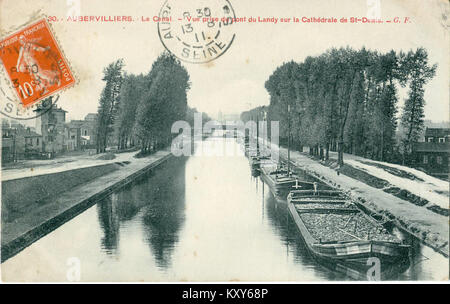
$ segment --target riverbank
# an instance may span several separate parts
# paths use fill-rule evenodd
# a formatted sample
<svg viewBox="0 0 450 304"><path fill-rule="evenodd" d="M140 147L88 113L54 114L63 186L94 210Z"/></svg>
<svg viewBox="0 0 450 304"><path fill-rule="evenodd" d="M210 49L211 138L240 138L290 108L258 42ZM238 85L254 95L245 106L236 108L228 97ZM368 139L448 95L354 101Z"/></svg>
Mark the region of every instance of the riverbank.
<svg viewBox="0 0 450 304"><path fill-rule="evenodd" d="M449 257L449 230L448 203L446 207L440 200L433 200L436 195L436 191L432 192L425 187L433 189L431 182L416 180L416 184L424 183L419 188L413 189L414 185L413 181L406 178L400 182L388 176L388 181L396 184L395 191L389 191L395 188L387 182L378 188L373 185L374 180L378 181L382 180L373 173L379 168L364 171L356 165L356 160L351 158L346 162L347 170L337 169L337 165L332 159L328 161L321 161L306 154L296 151L290 151L290 157L292 165L312 176L333 187L342 190L349 197L368 211L382 217L386 220L391 220L396 226L414 236L433 249L446 257ZM283 147L279 150L280 158L287 160L287 149ZM414 191L417 195L423 193L422 200L417 199L407 194ZM408 193L403 197L397 193ZM271 149L278 149L274 145ZM403 171L409 171L405 167ZM422 179L429 176L421 176ZM415 204L416 200L420 202Z"/></svg>
<svg viewBox="0 0 450 304"><path fill-rule="evenodd" d="M87 153L76 155L63 156L48 160L23 160L15 164L9 164L1 169L1 178L2 182L5 181L27 177L37 176L46 174L50 174L70 170L89 167L115 163L120 162L134 161L134 155L138 152L120 152L114 151L113 153L109 152L100 154L93 154ZM112 158L107 156L113 155L115 156Z"/></svg>
<svg viewBox="0 0 450 304"><path fill-rule="evenodd" d="M2 209L2 214L8 214L8 218L2 216L1 249L1 258L2 262L13 256L32 243L60 226L93 205L99 200L105 197L115 190L133 181L172 157L169 148L155 153L149 156L138 159L125 155L126 161L118 161L106 162L101 165L76 167L66 170L59 168L57 172L22 178L23 183L18 179L2 181L2 187L8 182L15 182L16 186L22 184L28 184L32 187L35 194L44 193L37 201L19 202L27 208L16 208L19 212L6 212ZM53 183L57 180L71 175L92 176L83 183L77 183L75 179L71 181L61 181L60 185ZM37 179L50 181L46 184L44 183L39 187L33 187L29 179ZM11 203L9 204L2 200L2 206L14 206L14 200L18 198L11 194ZM34 194L25 195L27 189L23 189L19 195L32 199Z"/></svg>

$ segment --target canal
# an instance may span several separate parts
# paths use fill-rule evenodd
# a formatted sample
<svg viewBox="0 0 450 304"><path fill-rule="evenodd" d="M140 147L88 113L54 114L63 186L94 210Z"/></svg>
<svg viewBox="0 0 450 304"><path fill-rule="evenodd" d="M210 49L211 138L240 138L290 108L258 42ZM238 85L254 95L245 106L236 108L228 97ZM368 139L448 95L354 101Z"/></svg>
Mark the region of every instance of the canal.
<svg viewBox="0 0 450 304"><path fill-rule="evenodd" d="M311 281L348 280L349 277L315 262L309 254L284 204L277 202L259 178L252 177L248 161L240 151L239 144L233 139L211 138L197 144L196 152L192 157L173 158L146 176L106 198L44 237L2 264L2 276L4 281L65 281L79 277L83 281ZM448 259L411 239L413 247L409 269L392 277L397 280L442 280L448 278ZM223 156L218 153L226 146L226 151Z"/></svg>

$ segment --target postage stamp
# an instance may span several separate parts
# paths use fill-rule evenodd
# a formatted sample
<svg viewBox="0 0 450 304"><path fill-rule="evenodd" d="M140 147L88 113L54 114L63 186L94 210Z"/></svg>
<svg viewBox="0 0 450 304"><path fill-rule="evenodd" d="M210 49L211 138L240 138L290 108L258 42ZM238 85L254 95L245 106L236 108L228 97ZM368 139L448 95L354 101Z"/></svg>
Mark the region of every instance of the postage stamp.
<svg viewBox="0 0 450 304"><path fill-rule="evenodd" d="M158 25L158 33L161 41L166 49L181 60L192 63L206 63L216 59L224 54L230 47L234 41L235 35L233 28L236 18L234 10L231 4L228 0L211 1L199 0L189 1L171 0L167 0L164 4L160 11Z"/></svg>
<svg viewBox="0 0 450 304"><path fill-rule="evenodd" d="M24 112L30 112L28 108L34 105L36 107L39 102L75 84L76 80L62 51L45 17L41 18L18 31L4 38L0 42L0 59L3 64L5 75L2 80L2 103L5 103L0 111L7 116L24 116ZM14 106L18 107L17 112L22 112L21 115L15 115L13 112ZM8 87L13 93L7 94Z"/></svg>

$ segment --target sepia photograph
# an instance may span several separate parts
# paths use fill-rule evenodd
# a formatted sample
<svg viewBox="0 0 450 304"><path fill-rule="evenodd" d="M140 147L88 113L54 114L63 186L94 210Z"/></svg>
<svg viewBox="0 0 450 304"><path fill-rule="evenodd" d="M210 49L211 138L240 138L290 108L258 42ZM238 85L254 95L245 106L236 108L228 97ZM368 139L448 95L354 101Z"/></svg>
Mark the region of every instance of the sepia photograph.
<svg viewBox="0 0 450 304"><path fill-rule="evenodd" d="M178 300L264 299L272 292L263 283L449 283L449 172L450 150L449 63L449 2L444 0L296 0L131 0L0 0L1 224L0 282L5 283L181 283ZM237 283L256 283L255 289L203 290L183 283Z"/></svg>

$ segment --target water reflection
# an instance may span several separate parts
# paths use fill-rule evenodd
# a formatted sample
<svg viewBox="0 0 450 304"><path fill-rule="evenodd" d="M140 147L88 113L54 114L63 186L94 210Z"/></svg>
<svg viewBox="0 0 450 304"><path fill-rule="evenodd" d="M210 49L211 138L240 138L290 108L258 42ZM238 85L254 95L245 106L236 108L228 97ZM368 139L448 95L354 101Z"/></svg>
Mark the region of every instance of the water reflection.
<svg viewBox="0 0 450 304"><path fill-rule="evenodd" d="M170 261L172 253L179 239L179 233L185 220L185 162L178 159L170 163L171 169L167 169L174 173L166 176L150 191L154 196L150 203L146 206L142 220L144 225L145 239L150 246L154 255L158 267L166 269L170 266Z"/></svg>
<svg viewBox="0 0 450 304"><path fill-rule="evenodd" d="M184 208L185 198L185 158L175 158L159 167L157 171L164 170L167 174L155 176L153 171L119 191L114 193L97 204L98 219L104 235L101 240L101 246L105 253L111 255L119 255L118 251L120 235L120 225L135 218L138 213L142 213L141 218L145 241L150 247L150 251L154 256L158 267L163 268L169 267L171 254L178 240L178 234L185 220Z"/></svg>
<svg viewBox="0 0 450 304"><path fill-rule="evenodd" d="M118 199L118 195L115 194L110 196L97 204L98 213L98 217L100 225L103 230L104 235L101 240L101 246L107 254L115 254L118 246L119 240L119 232L120 224L118 215L117 211Z"/></svg>

